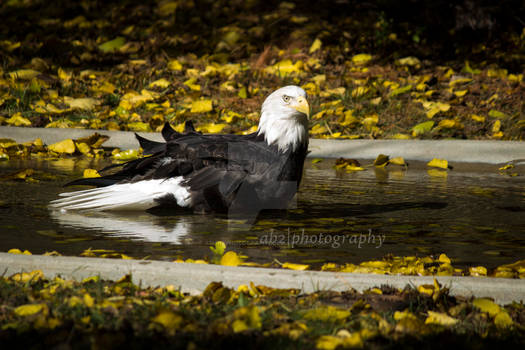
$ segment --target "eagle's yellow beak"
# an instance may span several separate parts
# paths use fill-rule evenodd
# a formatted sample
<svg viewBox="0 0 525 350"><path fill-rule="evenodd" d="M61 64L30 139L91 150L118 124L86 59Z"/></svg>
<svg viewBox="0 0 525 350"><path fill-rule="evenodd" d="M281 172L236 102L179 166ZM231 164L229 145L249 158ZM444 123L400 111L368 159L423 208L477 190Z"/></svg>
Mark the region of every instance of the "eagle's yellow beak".
<svg viewBox="0 0 525 350"><path fill-rule="evenodd" d="M299 96L295 101L290 104L290 108L291 107L300 112L304 113L309 119L310 111L309 105L305 97Z"/></svg>

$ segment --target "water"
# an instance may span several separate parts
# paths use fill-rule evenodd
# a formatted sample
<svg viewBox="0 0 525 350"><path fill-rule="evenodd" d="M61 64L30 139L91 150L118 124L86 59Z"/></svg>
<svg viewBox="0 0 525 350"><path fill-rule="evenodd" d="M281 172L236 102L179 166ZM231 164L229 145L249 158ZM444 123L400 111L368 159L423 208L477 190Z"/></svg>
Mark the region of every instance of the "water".
<svg viewBox="0 0 525 350"><path fill-rule="evenodd" d="M46 205L62 191L64 183L81 176L84 168L100 168L108 164L103 161L60 159L0 162L0 177L18 170L30 168L36 170L34 177L38 182L4 180L0 182L0 252L19 247L37 254L55 250L64 255L78 255L86 249L109 249L138 258L169 260L176 258L203 258L212 254L208 247L218 240L226 242L229 248L248 257L248 261L265 263L273 261L307 263L317 266L325 262L357 262L378 259L388 254L423 256L444 253L451 257L455 266L481 265L493 267L525 258L525 170L518 167L512 171L520 176L500 175L495 165L458 165L445 176L431 176L424 164L411 163L409 168L390 166L385 169L372 167L362 172L347 173L333 169L334 160L326 160L316 164L306 163L304 179L295 203L290 210L264 212L252 220L230 219L224 216L196 215L184 210L124 213L87 213L50 211Z"/></svg>

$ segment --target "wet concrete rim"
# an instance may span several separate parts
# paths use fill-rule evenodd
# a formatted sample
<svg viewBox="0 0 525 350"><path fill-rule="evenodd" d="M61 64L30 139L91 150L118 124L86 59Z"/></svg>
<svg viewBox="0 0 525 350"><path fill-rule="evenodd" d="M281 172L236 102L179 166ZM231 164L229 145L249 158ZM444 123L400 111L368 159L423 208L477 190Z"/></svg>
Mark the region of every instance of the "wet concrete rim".
<svg viewBox="0 0 525 350"><path fill-rule="evenodd" d="M424 284L432 284L434 279L444 286L450 288L451 295L469 297L489 297L501 305L525 301L525 280L499 278L440 276L402 276L311 271L298 271L279 269L247 267L233 267L227 266L139 260L118 260L112 259L32 255L20 255L0 253L0 270L4 276L36 270L41 270L47 278L52 278L59 275L63 278L78 280L93 276L99 276L104 279L116 280L131 272L133 283L151 287L173 285L190 294L201 294L210 282L222 282L226 287L236 288L240 285L252 282L256 285L263 285L275 288L297 288L306 293L322 290L343 291L352 288L360 292L370 288L388 285L397 288L403 288L407 285L418 286Z"/></svg>
<svg viewBox="0 0 525 350"><path fill-rule="evenodd" d="M446 159L450 162L502 164L513 161L517 163L525 163L525 142L515 141L475 140L336 140L310 139L309 156L311 158L340 158L338 157L365 159L374 159L380 154L386 154L392 157L403 157L407 160L422 161L428 161L434 158ZM78 138L88 136L96 132L111 137L104 143L104 147L117 147L123 149L137 148L138 144L133 132L84 129L28 128L4 126L0 126L0 138L10 138L20 142L27 142L39 137L47 144L51 144L67 138ZM139 134L152 140L162 141L160 133L144 133Z"/></svg>

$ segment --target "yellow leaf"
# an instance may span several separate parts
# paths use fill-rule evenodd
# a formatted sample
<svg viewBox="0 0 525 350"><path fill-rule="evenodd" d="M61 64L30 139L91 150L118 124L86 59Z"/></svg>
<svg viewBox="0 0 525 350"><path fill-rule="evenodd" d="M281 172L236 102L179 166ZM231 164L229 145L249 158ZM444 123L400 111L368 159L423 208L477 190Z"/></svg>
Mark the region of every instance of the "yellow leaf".
<svg viewBox="0 0 525 350"><path fill-rule="evenodd" d="M221 266L222 265L229 266L238 266L242 262L240 258L236 253L232 251L227 251L222 257L220 261Z"/></svg>
<svg viewBox="0 0 525 350"><path fill-rule="evenodd" d="M59 79L65 82L69 82L71 79L73 74L71 72L67 72L61 68L58 68L58 71L57 71Z"/></svg>
<svg viewBox="0 0 525 350"><path fill-rule="evenodd" d="M174 59L168 63L168 69L172 70L173 71L179 71L183 69L182 65L178 60Z"/></svg>
<svg viewBox="0 0 525 350"><path fill-rule="evenodd" d="M514 164L510 163L508 164L507 164L504 166L499 168L498 170L502 171L505 170L511 169L515 167Z"/></svg>
<svg viewBox="0 0 525 350"><path fill-rule="evenodd" d="M112 157L117 160L126 161L137 159L141 154L141 152L137 149L136 149L125 150L127 151L117 152L113 154L112 153Z"/></svg>
<svg viewBox="0 0 525 350"><path fill-rule="evenodd" d="M500 120L496 120L493 125L492 130L493 133L496 133L500 131L501 126L501 122Z"/></svg>
<svg viewBox="0 0 525 350"><path fill-rule="evenodd" d="M127 128L128 126L129 130L143 132L150 132L152 131L150 126L149 123L141 122L133 122L131 123L127 123Z"/></svg>
<svg viewBox="0 0 525 350"><path fill-rule="evenodd" d="M377 114L373 114L368 116L363 119L362 123L365 127L367 130L371 130L373 126L375 126L378 122L378 116Z"/></svg>
<svg viewBox="0 0 525 350"><path fill-rule="evenodd" d="M92 169L85 169L83 173L83 177L86 178L93 178L100 177L100 174L96 171L98 170Z"/></svg>
<svg viewBox="0 0 525 350"><path fill-rule="evenodd" d="M391 98L392 97L409 92L411 91L412 87L412 85L405 85L407 86L400 87L391 91L390 94Z"/></svg>
<svg viewBox="0 0 525 350"><path fill-rule="evenodd" d="M500 311L495 317L494 321L495 325L499 328L508 328L512 326L513 325L513 321L512 319L506 311Z"/></svg>
<svg viewBox="0 0 525 350"><path fill-rule="evenodd" d="M160 79L150 83L149 86L151 88L157 87L162 88L167 88L171 83L167 80L163 78L161 79Z"/></svg>
<svg viewBox="0 0 525 350"><path fill-rule="evenodd" d="M28 255L33 255L27 250L21 251L20 249L14 248L7 251L9 252L7 253L11 254L15 254Z"/></svg>
<svg viewBox="0 0 525 350"><path fill-rule="evenodd" d="M309 54L311 54L317 51L321 48L322 44L321 40L318 38L316 38L312 44L309 50Z"/></svg>
<svg viewBox="0 0 525 350"><path fill-rule="evenodd" d="M416 137L417 136L424 134L430 131L434 125L435 124L434 121L429 121L421 123L420 123L416 125L412 128L412 136Z"/></svg>
<svg viewBox="0 0 525 350"><path fill-rule="evenodd" d="M170 16L175 14L178 5L178 1L160 1L157 10L157 12L160 16L165 17Z"/></svg>
<svg viewBox="0 0 525 350"><path fill-rule="evenodd" d="M444 169L448 169L448 162L447 160L434 158L429 163L428 161L427 166L431 167L435 167Z"/></svg>
<svg viewBox="0 0 525 350"><path fill-rule="evenodd" d="M310 133L314 135L319 134L326 133L328 131L325 126L319 125L321 124L315 124L310 131Z"/></svg>
<svg viewBox="0 0 525 350"><path fill-rule="evenodd" d="M86 293L85 293L83 297L83 299L84 305L90 308L93 307L95 302L93 297L90 294Z"/></svg>
<svg viewBox="0 0 525 350"><path fill-rule="evenodd" d="M206 124L201 125L196 129L199 131L206 133L217 133L221 132L224 128L228 126L228 124L220 123L208 123Z"/></svg>
<svg viewBox="0 0 525 350"><path fill-rule="evenodd" d="M70 108L74 109L91 110L93 109L95 105L99 104L99 101L93 98L73 98L66 96L64 98L64 102L70 106Z"/></svg>
<svg viewBox="0 0 525 350"><path fill-rule="evenodd" d="M471 276L487 276L487 270L485 267L481 266L476 266L478 267L471 267L469 268L469 272Z"/></svg>
<svg viewBox="0 0 525 350"><path fill-rule="evenodd" d="M43 312L41 313L47 314L48 310L47 305L42 303L43 304L29 304L18 306L18 307L14 309L15 314L19 316L30 316L39 313Z"/></svg>
<svg viewBox="0 0 525 350"><path fill-rule="evenodd" d="M206 99L208 100L199 100L195 101L192 103L191 112L194 113L204 113L209 112L213 110L213 107L212 100Z"/></svg>
<svg viewBox="0 0 525 350"><path fill-rule="evenodd" d="M432 285L425 284L417 287L417 289L420 293L430 295L428 296L432 296L434 292L434 286Z"/></svg>
<svg viewBox="0 0 525 350"><path fill-rule="evenodd" d="M473 306L483 312L487 313L492 317L496 316L501 311L501 307L492 301L492 300L484 298L478 298L473 300Z"/></svg>
<svg viewBox="0 0 525 350"><path fill-rule="evenodd" d="M373 57L369 54L367 54L361 53L363 54L358 54L353 56L352 58L352 62L357 65L363 65L369 62L372 58Z"/></svg>
<svg viewBox="0 0 525 350"><path fill-rule="evenodd" d="M399 165L406 165L405 161L403 157L394 157L396 158L391 158L389 161L390 164Z"/></svg>
<svg viewBox="0 0 525 350"><path fill-rule="evenodd" d="M360 86L352 90L351 95L351 96L355 98L360 97L366 94L369 90L369 88Z"/></svg>
<svg viewBox="0 0 525 350"><path fill-rule="evenodd" d="M374 166L384 167L388 162L389 160L389 155L379 154L376 158L373 163Z"/></svg>
<svg viewBox="0 0 525 350"><path fill-rule="evenodd" d="M318 338L316 342L316 348L320 350L334 350L338 347L343 344L343 339L335 336L329 335L323 335Z"/></svg>
<svg viewBox="0 0 525 350"><path fill-rule="evenodd" d="M17 113L16 113L8 119L6 121L7 124L17 126L31 126L31 121L26 118L22 116L20 112L19 112Z"/></svg>
<svg viewBox="0 0 525 350"><path fill-rule="evenodd" d="M421 63L419 59L415 57L411 56L407 57L406 57L398 59L396 62L398 65L411 66L419 66Z"/></svg>
<svg viewBox="0 0 525 350"><path fill-rule="evenodd" d="M347 171L364 171L365 169L359 166L355 166L355 165L350 164L348 165L347 165L343 168Z"/></svg>
<svg viewBox="0 0 525 350"><path fill-rule="evenodd" d="M453 119L444 119L439 122L438 127L442 128L451 129L451 128L456 129L463 129L464 127L464 125L458 121Z"/></svg>
<svg viewBox="0 0 525 350"><path fill-rule="evenodd" d="M49 150L54 152L61 153L73 154L74 153L76 149L74 141L70 139L68 139L49 145L48 148Z"/></svg>
<svg viewBox="0 0 525 350"><path fill-rule="evenodd" d="M301 264L290 263L286 262L287 263L283 263L282 268L290 269L295 270L301 270L299 271L305 270L309 268L309 265Z"/></svg>
<svg viewBox="0 0 525 350"><path fill-rule="evenodd" d="M451 262L450 258L445 254L443 253L439 255L438 261L442 263L445 263L450 264Z"/></svg>
<svg viewBox="0 0 525 350"><path fill-rule="evenodd" d="M485 117L473 114L469 117L471 117L471 119L477 122L484 123L485 121Z"/></svg>
<svg viewBox="0 0 525 350"><path fill-rule="evenodd" d="M351 315L350 311L337 308L333 306L320 306L313 309L308 310L304 313L303 318L307 320L326 322L334 322L341 321L347 318Z"/></svg>
<svg viewBox="0 0 525 350"><path fill-rule="evenodd" d="M454 91L454 93L457 97L461 97L465 95L468 91L469 90L457 90L459 91Z"/></svg>
<svg viewBox="0 0 525 350"><path fill-rule="evenodd" d="M254 133L258 130L258 126L256 125L255 125L250 128L242 132L243 135L246 135Z"/></svg>
<svg viewBox="0 0 525 350"><path fill-rule="evenodd" d="M458 320L444 313L436 312L432 311L428 311L428 316L425 321L425 324L438 324L444 326L451 326L455 325L458 321Z"/></svg>
<svg viewBox="0 0 525 350"><path fill-rule="evenodd" d="M99 50L105 53L111 53L116 51L123 47L125 43L125 39L122 37L118 37L114 39L106 42L98 46Z"/></svg>
<svg viewBox="0 0 525 350"><path fill-rule="evenodd" d="M36 77L41 73L37 71L30 69L23 69L12 72L9 73L9 77L14 80L20 79L21 80L31 80Z"/></svg>
<svg viewBox="0 0 525 350"><path fill-rule="evenodd" d="M276 63L275 65L265 68L265 71L271 74L280 75L278 76L284 77L293 74L302 72L304 67L304 63L300 60L295 63L288 59Z"/></svg>
<svg viewBox="0 0 525 350"><path fill-rule="evenodd" d="M398 133L394 135L391 137L394 139L406 140L411 139L410 135Z"/></svg>
<svg viewBox="0 0 525 350"><path fill-rule="evenodd" d="M183 320L182 316L181 316L170 311L161 311L159 314L152 319L152 322L160 324L166 329L169 330L174 330L178 328L181 324Z"/></svg>
<svg viewBox="0 0 525 350"><path fill-rule="evenodd" d="M242 320L234 320L236 321L232 322L232 329L234 333L237 333L245 331L251 328Z"/></svg>

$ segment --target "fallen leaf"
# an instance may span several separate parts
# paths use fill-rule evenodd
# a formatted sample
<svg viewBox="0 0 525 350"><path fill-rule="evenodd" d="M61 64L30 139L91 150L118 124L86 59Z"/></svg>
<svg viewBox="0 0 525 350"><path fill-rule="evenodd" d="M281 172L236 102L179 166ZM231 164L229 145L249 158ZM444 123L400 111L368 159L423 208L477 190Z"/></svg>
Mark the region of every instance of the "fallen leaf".
<svg viewBox="0 0 525 350"><path fill-rule="evenodd" d="M242 261L239 256L235 252L231 251L227 251L222 257L220 261L221 266L222 265L229 266L236 266L241 265Z"/></svg>
<svg viewBox="0 0 525 350"><path fill-rule="evenodd" d="M309 52L309 54L311 54L317 51L321 48L322 44L321 40L317 38L316 38L310 47Z"/></svg>
<svg viewBox="0 0 525 350"><path fill-rule="evenodd" d="M295 270L300 270L298 271L307 270L309 267L309 265L303 264L298 264L285 262L284 264L283 262L282 268L290 269Z"/></svg>
<svg viewBox="0 0 525 350"><path fill-rule="evenodd" d="M76 149L74 141L71 139L67 139L50 145L48 147L49 150L54 152L61 153L73 154L74 153Z"/></svg>
<svg viewBox="0 0 525 350"><path fill-rule="evenodd" d="M209 112L213 110L213 107L212 100L206 99L208 100L198 100L193 102L191 108L191 112L194 113L204 113Z"/></svg>
<svg viewBox="0 0 525 350"><path fill-rule="evenodd" d="M436 312L432 311L428 311L428 316L425 321L425 324L436 324L448 327L455 325L458 321L459 320L450 316L445 313Z"/></svg>
<svg viewBox="0 0 525 350"><path fill-rule="evenodd" d="M116 51L123 47L125 43L125 39L122 37L116 37L115 39L105 42L102 44L98 46L99 50L105 53L111 53Z"/></svg>
<svg viewBox="0 0 525 350"><path fill-rule="evenodd" d="M429 163L428 161L427 166L431 167L435 167L444 169L448 169L448 162L447 160L434 158Z"/></svg>
<svg viewBox="0 0 525 350"><path fill-rule="evenodd" d="M488 313L491 317L495 317L501 311L501 307L495 303L491 300L486 298L475 298L472 303L474 307L480 310L480 311Z"/></svg>
<svg viewBox="0 0 525 350"><path fill-rule="evenodd" d="M367 54L361 53L363 54L358 54L353 56L352 58L352 62L357 65L363 65L369 62L372 58L373 57L369 54Z"/></svg>

